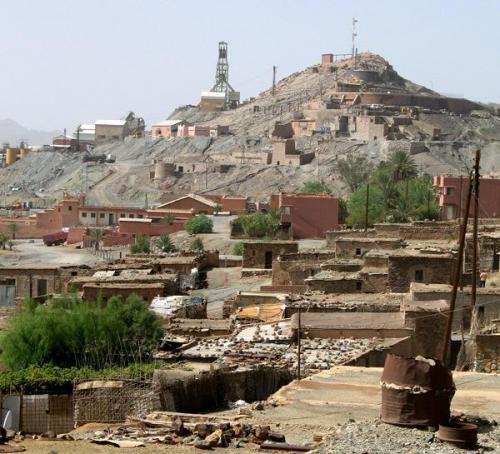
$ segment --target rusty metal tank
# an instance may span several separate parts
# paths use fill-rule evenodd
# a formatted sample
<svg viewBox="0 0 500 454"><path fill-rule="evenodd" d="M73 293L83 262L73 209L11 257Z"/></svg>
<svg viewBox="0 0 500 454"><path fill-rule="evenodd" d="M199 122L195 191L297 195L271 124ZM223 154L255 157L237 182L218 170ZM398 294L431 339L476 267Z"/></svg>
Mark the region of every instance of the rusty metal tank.
<svg viewBox="0 0 500 454"><path fill-rule="evenodd" d="M455 392L455 387L451 373L439 360L420 358L406 358L391 354L387 354L381 380L382 394L381 419L387 423L399 425L422 426L432 426L437 427L441 424L447 424L450 419L450 405Z"/></svg>
<svg viewBox="0 0 500 454"><path fill-rule="evenodd" d="M16 162L17 160L17 149L8 147L6 150L5 159L6 164L9 165L10 165Z"/></svg>

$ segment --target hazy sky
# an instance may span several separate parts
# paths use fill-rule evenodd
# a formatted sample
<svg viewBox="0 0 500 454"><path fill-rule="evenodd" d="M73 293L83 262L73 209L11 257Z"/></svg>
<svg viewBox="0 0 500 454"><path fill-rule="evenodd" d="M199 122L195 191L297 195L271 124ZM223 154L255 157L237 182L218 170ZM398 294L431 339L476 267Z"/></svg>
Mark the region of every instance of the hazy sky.
<svg viewBox="0 0 500 454"><path fill-rule="evenodd" d="M351 22L353 15L358 18L358 46L359 52L369 50L385 56L402 76L441 92L462 95L474 100L500 103L500 2L495 0L421 0L415 1L361 0L72 0L0 0L2 19L0 46L0 118L13 118L29 128L71 130L80 122L92 122L98 119L119 118L125 111L132 110L143 116L148 124L163 119L179 104L198 103L200 92L208 89L214 78L218 41L224 40L229 42L230 83L244 98L255 95L270 85L273 65L277 65L279 78L319 61L320 54L325 52L344 53L351 49Z"/></svg>

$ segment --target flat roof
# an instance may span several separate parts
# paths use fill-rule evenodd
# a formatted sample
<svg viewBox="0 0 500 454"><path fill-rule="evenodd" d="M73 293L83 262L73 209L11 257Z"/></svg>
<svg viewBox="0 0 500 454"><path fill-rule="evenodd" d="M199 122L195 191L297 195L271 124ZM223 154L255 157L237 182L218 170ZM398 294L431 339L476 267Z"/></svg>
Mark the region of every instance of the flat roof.
<svg viewBox="0 0 500 454"><path fill-rule="evenodd" d="M301 329L313 328L326 329L371 329L375 330L380 329L407 329L404 325L404 315L400 312L309 312L301 313ZM292 328L297 328L298 324L298 314L294 314L291 318Z"/></svg>
<svg viewBox="0 0 500 454"><path fill-rule="evenodd" d="M157 122L153 124L152 123L152 127L159 126L171 126L184 122L188 123L187 122L186 120L176 119L172 119L174 120L165 120Z"/></svg>
<svg viewBox="0 0 500 454"><path fill-rule="evenodd" d="M97 120L95 123L95 125L99 125L118 126L123 126L126 124L126 120Z"/></svg>

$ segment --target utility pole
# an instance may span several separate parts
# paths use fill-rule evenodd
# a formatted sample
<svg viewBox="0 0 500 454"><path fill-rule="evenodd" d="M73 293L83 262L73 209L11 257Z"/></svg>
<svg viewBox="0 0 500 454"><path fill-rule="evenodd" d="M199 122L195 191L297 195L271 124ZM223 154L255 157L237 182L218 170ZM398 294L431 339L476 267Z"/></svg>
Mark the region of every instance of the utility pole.
<svg viewBox="0 0 500 454"><path fill-rule="evenodd" d="M479 187L480 183L479 166L481 153L480 150L476 150L474 170L474 189L473 234L472 280L471 285L471 304L473 311L471 327L471 334L475 335L477 328L477 320L476 301L478 269L477 257L478 253L477 249L478 243L478 219L479 197Z"/></svg>
<svg viewBox="0 0 500 454"><path fill-rule="evenodd" d="M461 220L462 216L462 212L463 196L463 177L464 176L460 175L459 194L459 207L458 216Z"/></svg>
<svg viewBox="0 0 500 454"><path fill-rule="evenodd" d="M298 309L298 316L297 335L297 379L301 381L301 307L299 304Z"/></svg>
<svg viewBox="0 0 500 454"><path fill-rule="evenodd" d="M275 95L276 85L276 78L277 68L274 64L273 66L273 71L272 88L272 93L273 97Z"/></svg>
<svg viewBox="0 0 500 454"><path fill-rule="evenodd" d="M466 202L466 207L463 218L460 233L458 257L458 261L456 267L452 292L450 299L449 314L447 319L447 323L441 358L442 363L445 364L446 362L448 348L450 341L453 317L454 313L458 288L459 282L461 278L466 230L467 230L468 220L472 190L473 188L472 175L469 175L469 183L468 194Z"/></svg>
<svg viewBox="0 0 500 454"><path fill-rule="evenodd" d="M365 212L365 216L364 231L367 232L368 226L368 222L369 204L369 183L367 183L366 192Z"/></svg>
<svg viewBox="0 0 500 454"><path fill-rule="evenodd" d="M354 17L353 16L352 23L352 56L354 59L356 50L355 45L355 40L357 36L356 29L356 23L359 21Z"/></svg>
<svg viewBox="0 0 500 454"><path fill-rule="evenodd" d="M80 132L81 124L77 126L77 136L76 151L79 152L80 150Z"/></svg>

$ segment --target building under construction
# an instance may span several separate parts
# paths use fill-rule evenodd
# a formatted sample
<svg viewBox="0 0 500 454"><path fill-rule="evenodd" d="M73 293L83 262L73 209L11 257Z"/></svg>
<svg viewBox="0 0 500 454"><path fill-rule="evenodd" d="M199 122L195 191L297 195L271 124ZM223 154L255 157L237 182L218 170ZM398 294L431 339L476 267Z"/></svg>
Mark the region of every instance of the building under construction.
<svg viewBox="0 0 500 454"><path fill-rule="evenodd" d="M235 108L239 105L240 99L240 93L234 90L229 81L228 47L227 42L219 42L218 55L218 59L216 69L215 81L209 91L203 92L201 95L200 108L205 111L217 111Z"/></svg>

